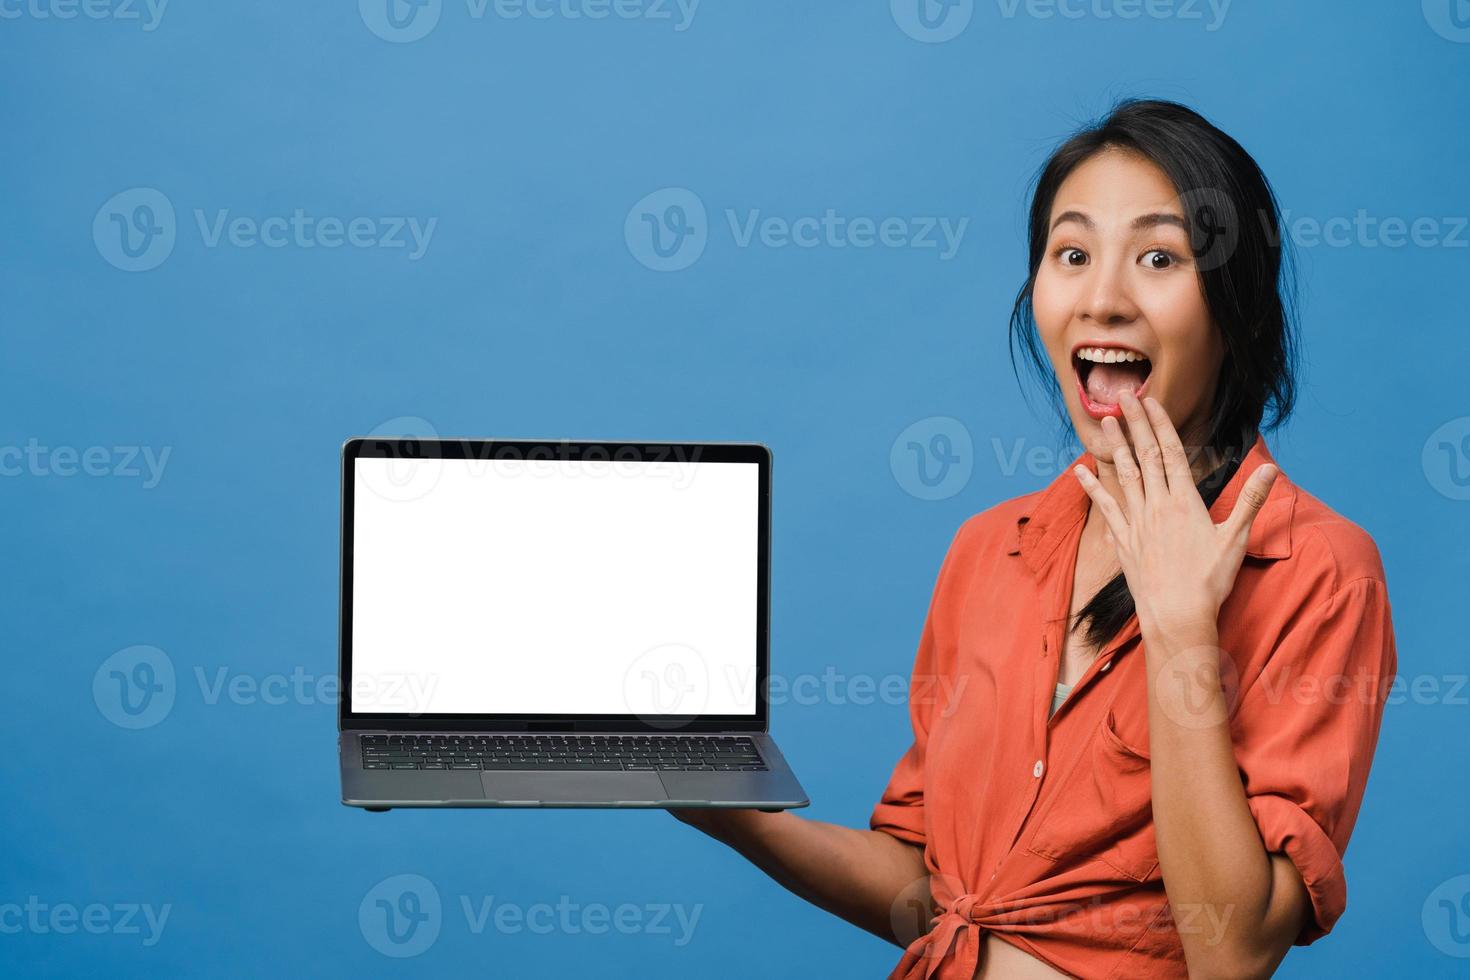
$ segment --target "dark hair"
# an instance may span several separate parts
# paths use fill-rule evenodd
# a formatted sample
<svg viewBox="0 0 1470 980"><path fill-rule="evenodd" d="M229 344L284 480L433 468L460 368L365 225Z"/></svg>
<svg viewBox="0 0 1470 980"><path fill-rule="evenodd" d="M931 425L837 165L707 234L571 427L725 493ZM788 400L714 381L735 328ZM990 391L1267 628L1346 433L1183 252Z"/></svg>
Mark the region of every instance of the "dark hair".
<svg viewBox="0 0 1470 980"><path fill-rule="evenodd" d="M1197 485L1207 506L1213 504L1261 430L1273 430L1290 416L1295 400L1295 293L1290 252L1282 241L1278 202L1260 167L1238 143L1193 110L1171 101L1130 99L1117 103L1105 118L1073 134L1046 161L1035 181L1029 216L1028 276L1016 299L1009 326L1013 369L1019 341L1061 421L1064 435L1072 429L1056 376L1038 339L1032 306L1032 288L1046 252L1052 206L1061 184L1080 165L1103 150L1116 149L1137 153L1162 169L1178 191L1204 297L1214 325L1221 333L1225 352L1202 450L1224 463ZM1099 591L1078 614L1077 623L1088 621L1087 641L1098 648L1118 634L1136 608L1121 572Z"/></svg>

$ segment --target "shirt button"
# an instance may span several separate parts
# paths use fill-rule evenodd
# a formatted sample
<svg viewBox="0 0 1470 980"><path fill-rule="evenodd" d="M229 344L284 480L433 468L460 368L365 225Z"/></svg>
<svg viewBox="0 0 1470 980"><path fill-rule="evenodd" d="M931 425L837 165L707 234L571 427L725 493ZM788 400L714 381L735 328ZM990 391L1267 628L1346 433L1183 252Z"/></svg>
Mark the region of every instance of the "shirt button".
<svg viewBox="0 0 1470 980"><path fill-rule="evenodd" d="M1043 760L1037 760L1033 767L1033 776L1038 778L1042 775L1044 768Z"/></svg>

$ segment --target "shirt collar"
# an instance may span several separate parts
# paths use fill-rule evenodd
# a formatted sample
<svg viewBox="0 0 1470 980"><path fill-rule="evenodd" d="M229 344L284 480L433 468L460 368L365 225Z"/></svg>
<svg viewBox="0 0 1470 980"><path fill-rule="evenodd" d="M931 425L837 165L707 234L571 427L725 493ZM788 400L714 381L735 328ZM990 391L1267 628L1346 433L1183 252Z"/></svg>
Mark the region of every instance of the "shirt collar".
<svg viewBox="0 0 1470 980"><path fill-rule="evenodd" d="M1090 499L1071 469L1080 462L1096 475L1098 462L1090 451L1084 451L1045 488L1033 497L1008 534L1007 554L1021 555L1031 569L1039 573L1064 539L1087 515ZM1246 554L1255 558L1276 559L1289 557L1292 549L1292 526L1297 489L1278 468L1278 474L1270 489L1266 502L1252 524L1247 539ZM1262 436L1257 432L1256 440L1209 510L1214 523L1222 523L1232 511L1242 488L1256 468L1267 462L1276 463Z"/></svg>

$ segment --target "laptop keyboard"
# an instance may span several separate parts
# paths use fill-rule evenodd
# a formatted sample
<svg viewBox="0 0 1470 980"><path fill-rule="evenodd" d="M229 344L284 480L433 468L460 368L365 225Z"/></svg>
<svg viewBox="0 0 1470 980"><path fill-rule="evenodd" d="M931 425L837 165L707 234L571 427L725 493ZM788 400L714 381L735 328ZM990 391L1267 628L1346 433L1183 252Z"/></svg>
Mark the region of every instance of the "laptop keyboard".
<svg viewBox="0 0 1470 980"><path fill-rule="evenodd" d="M661 735L477 735L360 735L363 768L379 770L445 770L764 771L768 769L749 736Z"/></svg>

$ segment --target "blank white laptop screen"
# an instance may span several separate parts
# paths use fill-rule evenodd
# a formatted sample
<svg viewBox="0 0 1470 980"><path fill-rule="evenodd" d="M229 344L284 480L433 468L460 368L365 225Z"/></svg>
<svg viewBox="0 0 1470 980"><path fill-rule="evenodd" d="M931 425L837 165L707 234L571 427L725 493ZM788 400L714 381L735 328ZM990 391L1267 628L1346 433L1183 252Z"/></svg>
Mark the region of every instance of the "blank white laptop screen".
<svg viewBox="0 0 1470 980"><path fill-rule="evenodd" d="M759 471L756 463L717 462L437 459L416 462L360 457L355 461L352 575L352 711L357 713L570 714L627 715L756 714L756 691Z"/></svg>

